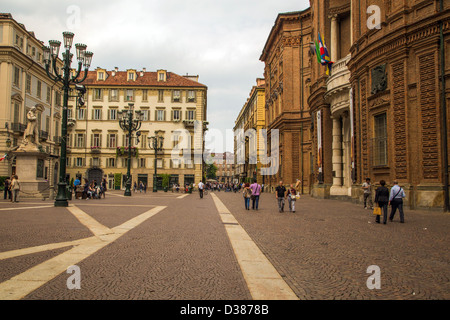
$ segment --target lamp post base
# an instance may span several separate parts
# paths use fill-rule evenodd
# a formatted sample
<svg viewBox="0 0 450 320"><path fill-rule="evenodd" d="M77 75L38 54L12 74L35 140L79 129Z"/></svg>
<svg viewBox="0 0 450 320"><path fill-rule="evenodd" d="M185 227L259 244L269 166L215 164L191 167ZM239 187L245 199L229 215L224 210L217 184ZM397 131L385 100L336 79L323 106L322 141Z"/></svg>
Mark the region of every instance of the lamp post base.
<svg viewBox="0 0 450 320"><path fill-rule="evenodd" d="M69 203L68 202L67 193L66 195L67 191L66 189L67 187L66 183L58 183L58 193L54 203L55 207L68 207Z"/></svg>

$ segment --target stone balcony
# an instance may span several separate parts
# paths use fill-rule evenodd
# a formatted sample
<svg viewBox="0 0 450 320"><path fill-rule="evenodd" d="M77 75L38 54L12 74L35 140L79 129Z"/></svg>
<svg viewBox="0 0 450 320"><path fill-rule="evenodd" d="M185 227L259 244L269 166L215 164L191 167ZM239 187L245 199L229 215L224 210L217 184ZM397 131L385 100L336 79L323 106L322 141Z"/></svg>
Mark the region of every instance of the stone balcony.
<svg viewBox="0 0 450 320"><path fill-rule="evenodd" d="M349 107L349 93L351 85L349 80L350 78L350 72L347 66L347 64L352 56L350 54L345 57L339 60L334 63L331 70L331 74L327 81L327 92L325 95L325 99L330 103L331 109L331 114L339 113L343 111Z"/></svg>

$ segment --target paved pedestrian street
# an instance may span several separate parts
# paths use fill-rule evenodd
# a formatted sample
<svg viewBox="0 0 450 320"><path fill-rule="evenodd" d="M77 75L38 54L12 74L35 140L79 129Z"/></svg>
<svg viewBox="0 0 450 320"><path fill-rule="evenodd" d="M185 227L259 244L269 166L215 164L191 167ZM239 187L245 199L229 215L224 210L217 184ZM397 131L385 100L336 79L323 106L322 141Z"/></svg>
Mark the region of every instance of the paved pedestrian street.
<svg viewBox="0 0 450 320"><path fill-rule="evenodd" d="M398 216L385 225L376 223L371 211L355 204L333 200L321 200L303 196L297 201L296 212L279 212L274 194L262 193L258 210L245 210L242 194L229 192L211 192L201 200L197 193L189 194L162 192L133 193L132 197L124 197L122 192L107 192L106 200L71 200L69 208L55 208L52 201L26 200L14 204L6 200L0 200L0 300L11 300L227 300L419 300L450 299L449 214L433 211L405 211L405 224L400 224Z"/></svg>

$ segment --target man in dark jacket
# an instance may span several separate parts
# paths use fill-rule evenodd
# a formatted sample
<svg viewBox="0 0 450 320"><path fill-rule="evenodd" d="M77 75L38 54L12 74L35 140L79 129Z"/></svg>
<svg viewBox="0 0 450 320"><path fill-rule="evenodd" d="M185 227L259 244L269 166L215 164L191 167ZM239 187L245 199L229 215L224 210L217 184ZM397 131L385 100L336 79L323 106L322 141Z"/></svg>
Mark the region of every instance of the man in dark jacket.
<svg viewBox="0 0 450 320"><path fill-rule="evenodd" d="M383 212L383 224L386 224L387 220L388 209L389 197L389 189L384 185L386 184L384 180L381 180L380 183L381 186L376 190L375 197L375 201L382 210ZM376 223L380 223L380 217L378 214L376 217Z"/></svg>

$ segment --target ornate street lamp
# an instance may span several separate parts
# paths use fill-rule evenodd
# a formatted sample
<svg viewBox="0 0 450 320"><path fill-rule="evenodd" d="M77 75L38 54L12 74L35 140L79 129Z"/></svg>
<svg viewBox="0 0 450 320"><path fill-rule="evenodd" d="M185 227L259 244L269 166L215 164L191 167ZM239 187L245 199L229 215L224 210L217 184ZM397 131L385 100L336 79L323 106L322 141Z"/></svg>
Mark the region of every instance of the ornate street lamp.
<svg viewBox="0 0 450 320"><path fill-rule="evenodd" d="M118 114L119 124L122 130L129 133L127 134L128 140L128 153L127 176L126 187L124 195L127 196L131 196L131 186L132 182L131 173L131 164L132 146L133 132L136 132L136 143L140 142L139 141L140 132L137 131L141 128L142 120L143 115L141 111L134 111L134 104L129 102L129 110L119 111Z"/></svg>
<svg viewBox="0 0 450 320"><path fill-rule="evenodd" d="M163 149L163 145L164 137L162 136L156 135L148 138L149 140L149 147L155 151L154 167L153 186L153 192L157 192L157 157L158 151L162 151Z"/></svg>
<svg viewBox="0 0 450 320"><path fill-rule="evenodd" d="M49 40L49 47L43 46L43 56L45 67L47 74L53 81L62 83L62 88L64 93L63 102L62 122L61 141L60 147L61 151L60 162L60 173L58 187L58 191L55 202L55 207L67 207L68 203L66 174L67 132L67 125L68 119L67 114L69 93L71 84L78 84L82 82L86 79L92 59L93 53L86 51L86 44L75 44L78 65L77 72L74 76L71 76L71 65L73 56L70 52L72 45L74 34L70 32L64 32L63 35L65 52L62 53L63 60L63 65L62 74L59 73L57 67L57 61L61 45L61 41L53 40ZM84 66L84 74L82 78L80 76L81 71Z"/></svg>

